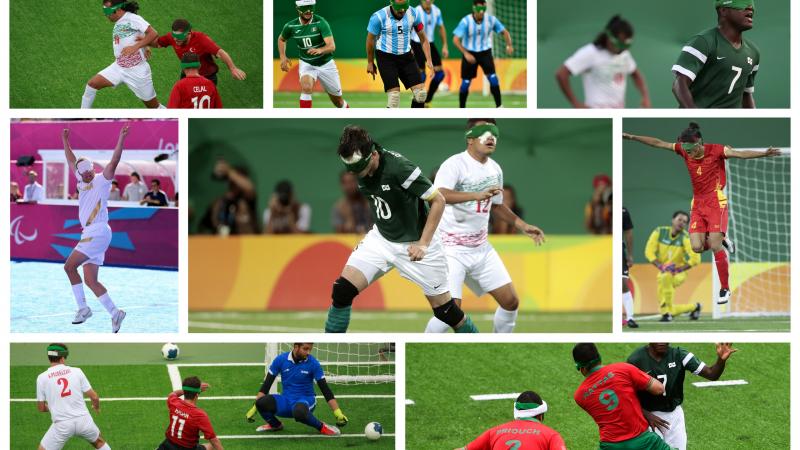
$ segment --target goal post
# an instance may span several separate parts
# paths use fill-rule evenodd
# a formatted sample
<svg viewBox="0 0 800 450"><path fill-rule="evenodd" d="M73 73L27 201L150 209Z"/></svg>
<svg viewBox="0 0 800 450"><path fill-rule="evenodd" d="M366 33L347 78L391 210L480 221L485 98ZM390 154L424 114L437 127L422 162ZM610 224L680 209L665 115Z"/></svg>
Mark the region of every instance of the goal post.
<svg viewBox="0 0 800 450"><path fill-rule="evenodd" d="M487 0L487 13L498 18L511 35L514 49L514 55L507 55L505 52L505 41L501 34L494 34L492 45L493 49L493 56L497 59L516 58L527 59L527 1L521 0ZM483 95L487 97L490 93L489 81L484 75ZM525 90L519 91L513 90L509 93L526 94Z"/></svg>

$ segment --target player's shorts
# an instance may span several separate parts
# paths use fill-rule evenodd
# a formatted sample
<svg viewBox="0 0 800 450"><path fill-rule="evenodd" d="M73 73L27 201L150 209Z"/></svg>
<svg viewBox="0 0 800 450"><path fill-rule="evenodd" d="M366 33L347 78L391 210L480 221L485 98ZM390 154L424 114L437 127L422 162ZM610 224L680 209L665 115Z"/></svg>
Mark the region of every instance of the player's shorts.
<svg viewBox="0 0 800 450"><path fill-rule="evenodd" d="M110 244L112 236L111 228L106 224L96 224L88 227L83 230L80 240L75 250L89 257L83 264L91 263L99 266L103 266L105 254Z"/></svg>
<svg viewBox="0 0 800 450"><path fill-rule="evenodd" d="M727 233L728 219L728 212L727 203L722 204L718 198L714 197L693 199L690 214L689 233Z"/></svg>
<svg viewBox="0 0 800 450"><path fill-rule="evenodd" d="M511 278L503 262L494 248L486 242L479 247L471 248L460 246L444 246L448 264L449 280L450 291L452 298L462 299L462 291L464 283L477 297L511 283Z"/></svg>
<svg viewBox="0 0 800 450"><path fill-rule="evenodd" d="M215 72L215 73L207 75L201 75L205 78L211 81L216 86L218 82L218 72ZM186 77L185 71L181 71L179 79L182 79Z"/></svg>
<svg viewBox="0 0 800 450"><path fill-rule="evenodd" d="M321 85L329 95L342 97L342 87L338 69L333 59L320 66L315 66L304 61L300 60L299 65L299 77L307 76L312 77L315 81L319 80Z"/></svg>
<svg viewBox="0 0 800 450"><path fill-rule="evenodd" d="M429 246L425 255L421 261L411 261L408 255L408 248L411 243L397 243L389 241L382 236L376 227L373 227L353 251L346 264L360 270L370 284L393 268L397 268L401 276L413 282L422 288L426 296L440 295L449 291L447 260L440 239L435 235Z"/></svg>
<svg viewBox="0 0 800 450"><path fill-rule="evenodd" d="M666 433L662 433L655 428L654 432L661 436L667 444L674 448L681 450L686 450L687 446L687 435L686 431L684 413L681 406L679 404L673 412L652 411L653 414L667 421L670 425Z"/></svg>
<svg viewBox="0 0 800 450"><path fill-rule="evenodd" d="M425 70L426 66L426 61L423 49L422 44L418 42L411 40L411 48L415 58L417 65L420 70ZM431 42L430 47L432 63L434 67L441 66L442 64L441 57L437 48L435 44Z"/></svg>
<svg viewBox="0 0 800 450"><path fill-rule="evenodd" d="M40 445L46 450L61 450L72 437L79 437L91 443L96 442L100 436L100 431L94 422L91 416L87 415L71 419L57 422L52 424L41 441Z"/></svg>
<svg viewBox="0 0 800 450"><path fill-rule="evenodd" d="M127 85L132 92L142 101L149 101L157 97L152 80L152 74L150 66L146 61L130 68L124 68L118 65L116 61L98 73L114 85L115 89L121 83Z"/></svg>
<svg viewBox="0 0 800 450"><path fill-rule="evenodd" d="M164 439L157 449L158 450L206 450L205 446L199 444L194 447L184 447L171 442L167 439Z"/></svg>
<svg viewBox="0 0 800 450"><path fill-rule="evenodd" d="M412 87L423 83L414 55L411 51L401 55L397 55L376 50L376 61L379 73L383 82L385 91L400 87L399 82L402 82L406 90Z"/></svg>
<svg viewBox="0 0 800 450"><path fill-rule="evenodd" d="M600 442L599 449L602 450L675 450L662 440L660 436L652 432L647 431L634 438L624 441L611 443L609 442Z"/></svg>
<svg viewBox="0 0 800 450"><path fill-rule="evenodd" d="M275 414L278 417L290 418L293 417L293 409L296 404L303 403L309 407L309 410L313 412L316 406L316 399L314 396L302 397L294 397L278 394L272 394L272 396L275 400L277 405L277 410Z"/></svg>
<svg viewBox="0 0 800 450"><path fill-rule="evenodd" d="M470 80L475 78L477 75L477 69L479 65L483 69L484 75L488 76L496 72L492 50L490 49L480 52L470 52L475 57L476 61L474 64L469 63L462 55L461 68L461 78Z"/></svg>

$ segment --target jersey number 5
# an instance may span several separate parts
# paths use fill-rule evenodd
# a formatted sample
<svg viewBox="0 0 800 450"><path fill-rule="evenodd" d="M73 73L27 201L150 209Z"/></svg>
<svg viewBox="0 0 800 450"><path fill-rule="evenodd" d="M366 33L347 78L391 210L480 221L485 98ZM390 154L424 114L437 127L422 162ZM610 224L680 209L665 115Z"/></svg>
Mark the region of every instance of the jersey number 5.
<svg viewBox="0 0 800 450"><path fill-rule="evenodd" d="M64 378L58 378L57 380L57 384L63 387L60 395L62 398L70 396L72 393L70 389L69 391L68 384L69 384L68 379Z"/></svg>
<svg viewBox="0 0 800 450"><path fill-rule="evenodd" d="M178 439L182 439L182 431L186 422L185 419L180 418L176 415L171 415L172 421L170 429L170 434ZM175 428L177 423L178 425L177 436Z"/></svg>
<svg viewBox="0 0 800 450"><path fill-rule="evenodd" d="M402 25L398 25L397 28L397 33L400 35L404 34L403 30L403 26Z"/></svg>

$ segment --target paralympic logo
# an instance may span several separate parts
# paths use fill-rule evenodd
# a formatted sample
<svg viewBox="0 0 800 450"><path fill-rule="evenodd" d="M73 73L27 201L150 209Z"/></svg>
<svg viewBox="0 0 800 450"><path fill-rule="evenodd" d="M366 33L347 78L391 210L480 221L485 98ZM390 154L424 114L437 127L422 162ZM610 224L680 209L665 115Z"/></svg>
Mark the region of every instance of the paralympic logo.
<svg viewBox="0 0 800 450"><path fill-rule="evenodd" d="M23 233L20 229L24 216L18 216L12 220L10 226L11 230L11 234L14 238L15 243L19 245L36 240L39 231L35 229L32 234L27 235Z"/></svg>

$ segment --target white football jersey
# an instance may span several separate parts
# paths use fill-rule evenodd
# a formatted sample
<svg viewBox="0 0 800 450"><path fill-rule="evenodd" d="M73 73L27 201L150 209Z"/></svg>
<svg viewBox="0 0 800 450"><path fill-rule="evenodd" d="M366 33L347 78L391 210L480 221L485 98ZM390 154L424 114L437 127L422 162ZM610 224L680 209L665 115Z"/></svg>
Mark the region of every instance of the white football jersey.
<svg viewBox="0 0 800 450"><path fill-rule="evenodd" d="M454 246L477 247L487 241L488 225L492 204L502 204L503 198L502 193L480 202L474 201L446 205L444 213L438 228L443 244L447 246ZM484 191L492 187L503 188L503 176L502 169L491 157L484 163L477 161L465 151L449 158L442 164L436 174L434 185L438 188L444 188L455 191L472 192Z"/></svg>
<svg viewBox="0 0 800 450"><path fill-rule="evenodd" d="M107 203L110 195L111 181L106 179L102 172L96 174L91 183L84 183L77 171L75 173L78 180L77 186L79 194L79 219L82 227L86 228L91 225L102 224L106 225L108 222L108 216Z"/></svg>
<svg viewBox="0 0 800 450"><path fill-rule="evenodd" d="M614 54L605 49L599 49L591 42L579 49L563 63L572 75L578 75L582 77L585 99L584 103L591 108L625 108L626 78L636 70L637 66L630 52L626 50L619 54Z"/></svg>
<svg viewBox="0 0 800 450"><path fill-rule="evenodd" d="M88 380L81 369L64 365L57 365L51 367L37 377L37 401L46 401L50 412L53 423L90 415L84 399L84 393L92 389Z"/></svg>
<svg viewBox="0 0 800 450"><path fill-rule="evenodd" d="M143 48L131 55L126 57L120 57L122 49L136 44L136 38L144 35L150 24L140 16L134 13L126 12L118 21L114 23L113 34L113 44L114 54L118 65L124 68L128 68L133 67L145 61L145 54Z"/></svg>

